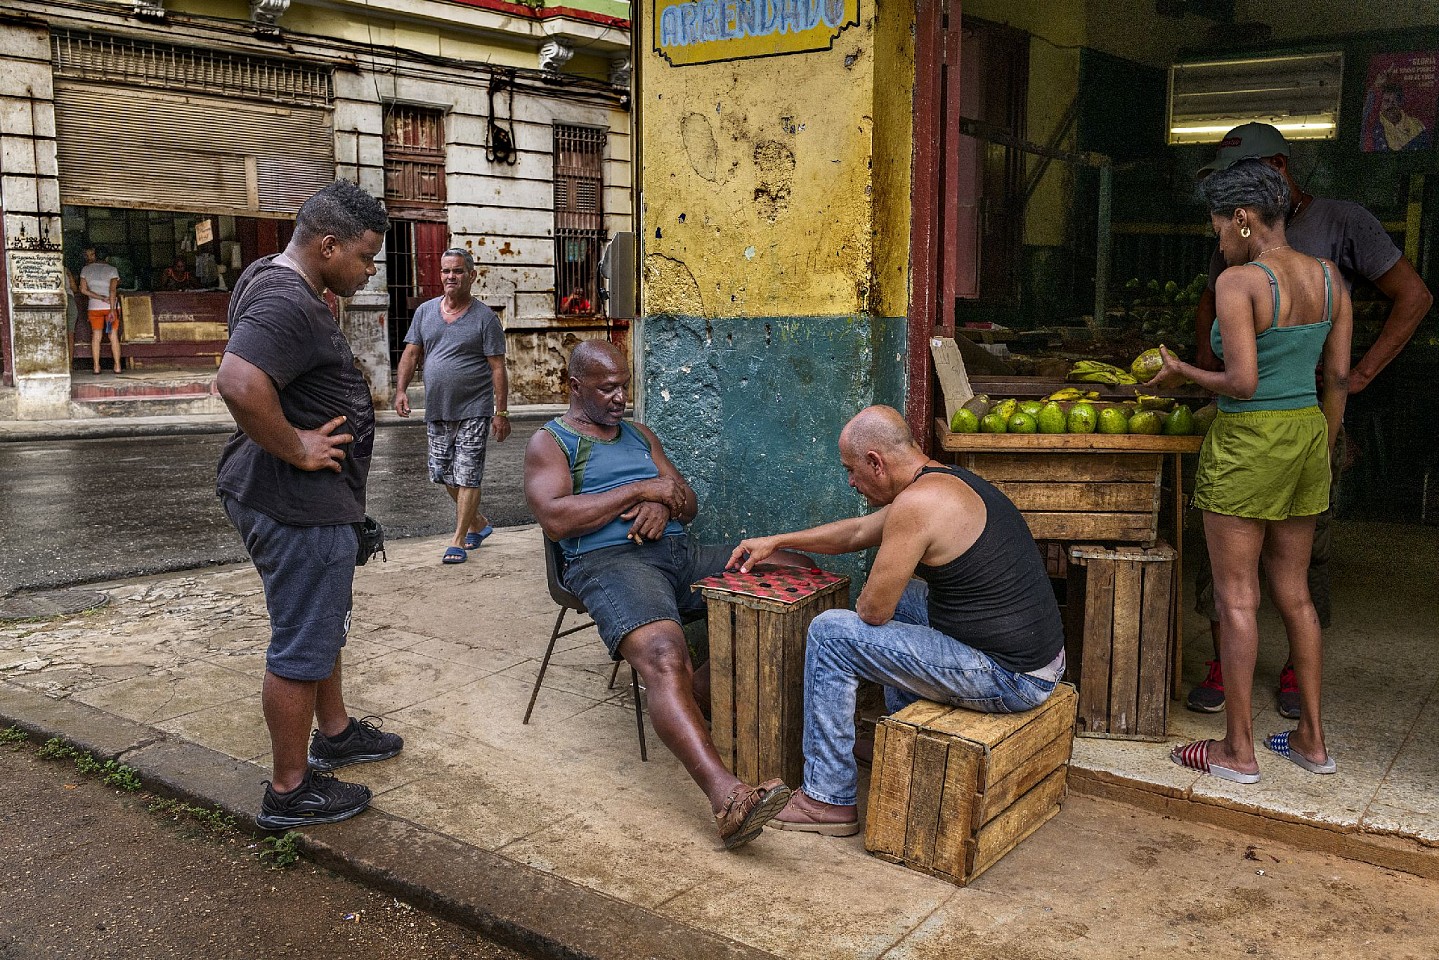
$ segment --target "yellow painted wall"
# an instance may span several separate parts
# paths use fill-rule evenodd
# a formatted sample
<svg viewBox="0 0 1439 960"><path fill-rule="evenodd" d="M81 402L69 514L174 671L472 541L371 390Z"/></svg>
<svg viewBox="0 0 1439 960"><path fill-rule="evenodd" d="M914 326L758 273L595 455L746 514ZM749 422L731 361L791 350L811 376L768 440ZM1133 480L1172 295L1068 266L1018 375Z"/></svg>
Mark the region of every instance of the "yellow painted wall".
<svg viewBox="0 0 1439 960"><path fill-rule="evenodd" d="M874 135L875 7L868 1L861 6L861 23L842 32L831 50L675 67L654 52L653 18L642 18L642 114L645 253L644 312L726 317L846 315L866 309L872 241L870 162ZM907 100L909 87L895 82L893 93Z"/></svg>
<svg viewBox="0 0 1439 960"><path fill-rule="evenodd" d="M883 317L905 317L909 311L912 165L913 161L914 7L910 2L882 2L875 24L872 52L876 76L884 79L874 90L873 236L873 276L869 311Z"/></svg>

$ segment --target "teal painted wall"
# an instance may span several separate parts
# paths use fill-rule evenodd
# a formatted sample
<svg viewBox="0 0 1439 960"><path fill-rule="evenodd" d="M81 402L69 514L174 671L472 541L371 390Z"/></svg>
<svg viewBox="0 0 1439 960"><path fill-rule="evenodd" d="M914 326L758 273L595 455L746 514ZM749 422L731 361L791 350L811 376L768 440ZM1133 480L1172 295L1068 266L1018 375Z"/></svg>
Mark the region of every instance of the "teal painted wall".
<svg viewBox="0 0 1439 960"><path fill-rule="evenodd" d="M807 527L867 512L865 501L848 486L837 452L838 431L857 410L876 402L903 408L905 396L905 319L863 316L830 317L718 318L660 315L644 318L642 370L646 423L658 433L671 460L695 488L701 508L692 530L703 543L734 543L741 538ZM857 587L866 558L852 556L824 563L825 567L851 576Z"/></svg>

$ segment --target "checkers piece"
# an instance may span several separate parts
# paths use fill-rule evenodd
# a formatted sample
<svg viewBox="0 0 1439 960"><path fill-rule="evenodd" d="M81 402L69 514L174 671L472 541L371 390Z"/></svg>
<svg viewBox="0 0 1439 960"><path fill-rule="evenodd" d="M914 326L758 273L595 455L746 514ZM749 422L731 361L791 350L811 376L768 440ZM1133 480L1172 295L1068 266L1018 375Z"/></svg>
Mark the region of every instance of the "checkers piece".
<svg viewBox="0 0 1439 960"><path fill-rule="evenodd" d="M721 594L753 598L786 604L793 604L819 593L846 578L814 568L771 565L758 565L751 572L727 571L706 578L694 584L693 589L705 591L706 595Z"/></svg>

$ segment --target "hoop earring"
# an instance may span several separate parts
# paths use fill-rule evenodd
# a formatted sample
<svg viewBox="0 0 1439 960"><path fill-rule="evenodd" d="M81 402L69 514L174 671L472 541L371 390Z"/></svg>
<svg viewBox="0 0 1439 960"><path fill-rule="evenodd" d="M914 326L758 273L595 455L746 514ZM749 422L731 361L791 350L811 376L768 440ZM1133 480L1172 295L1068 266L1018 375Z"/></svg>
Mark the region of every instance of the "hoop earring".
<svg viewBox="0 0 1439 960"><path fill-rule="evenodd" d="M1245 224L1240 227L1239 234L1241 237L1246 239L1251 236L1251 229Z"/></svg>

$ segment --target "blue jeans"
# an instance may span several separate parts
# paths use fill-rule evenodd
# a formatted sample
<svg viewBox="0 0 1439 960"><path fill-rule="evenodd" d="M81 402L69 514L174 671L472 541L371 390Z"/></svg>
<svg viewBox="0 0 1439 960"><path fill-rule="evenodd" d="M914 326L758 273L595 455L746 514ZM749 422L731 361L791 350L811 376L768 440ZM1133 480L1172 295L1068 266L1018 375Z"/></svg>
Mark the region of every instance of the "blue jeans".
<svg viewBox="0 0 1439 960"><path fill-rule="evenodd" d="M1008 670L984 654L928 626L927 585L914 579L903 593L892 620L880 626L868 625L850 610L830 610L817 616L807 631L803 747L805 758L803 791L813 799L836 805L857 804L857 771L854 757L856 690L860 679L883 683L887 709L892 713L922 698L982 712L1020 712L1042 705L1057 684Z"/></svg>

